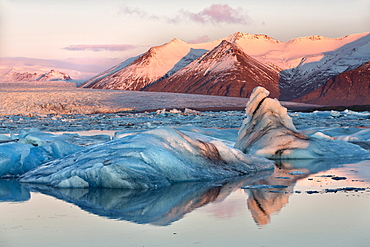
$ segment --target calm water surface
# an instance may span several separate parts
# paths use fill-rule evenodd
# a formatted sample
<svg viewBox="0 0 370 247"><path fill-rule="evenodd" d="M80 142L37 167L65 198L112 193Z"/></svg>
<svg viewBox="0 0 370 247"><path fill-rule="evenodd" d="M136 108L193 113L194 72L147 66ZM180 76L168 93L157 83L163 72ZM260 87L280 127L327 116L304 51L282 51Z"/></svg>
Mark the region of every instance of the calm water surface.
<svg viewBox="0 0 370 247"><path fill-rule="evenodd" d="M326 162L314 161L282 162L274 171L257 174L253 176L225 182L187 183L177 184L171 187L153 191L141 191L98 189L56 189L38 185L20 184L13 180L0 180L0 246L164 246L357 246L369 246L370 240L370 160L364 161L334 161Z"/></svg>

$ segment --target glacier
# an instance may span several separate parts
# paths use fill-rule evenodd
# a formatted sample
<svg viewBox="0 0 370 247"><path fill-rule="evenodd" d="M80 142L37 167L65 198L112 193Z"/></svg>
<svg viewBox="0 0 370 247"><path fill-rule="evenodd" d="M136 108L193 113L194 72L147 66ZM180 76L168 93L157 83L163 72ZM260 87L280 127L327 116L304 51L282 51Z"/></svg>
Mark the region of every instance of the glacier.
<svg viewBox="0 0 370 247"><path fill-rule="evenodd" d="M307 135L298 131L295 127L291 118L288 114L286 108L280 105L279 100L268 98L269 91L262 87L256 87L251 95L246 107L246 116L239 131L235 147L246 153L273 159L326 159L333 158L337 159L342 158L370 158L370 152L357 145L345 141L332 138L322 133L315 132L313 135ZM360 134L362 137L366 136L365 132Z"/></svg>
<svg viewBox="0 0 370 247"><path fill-rule="evenodd" d="M178 130L170 128L160 128L130 135L102 144L94 146L72 154L64 158L52 161L26 173L20 177L20 182L28 183L45 184L60 188L81 188L90 187L113 188L141 189L162 188L180 182L217 180L252 174L259 171L270 170L274 168L274 162L264 158L244 154L239 150L227 145L218 139L195 133L191 137Z"/></svg>

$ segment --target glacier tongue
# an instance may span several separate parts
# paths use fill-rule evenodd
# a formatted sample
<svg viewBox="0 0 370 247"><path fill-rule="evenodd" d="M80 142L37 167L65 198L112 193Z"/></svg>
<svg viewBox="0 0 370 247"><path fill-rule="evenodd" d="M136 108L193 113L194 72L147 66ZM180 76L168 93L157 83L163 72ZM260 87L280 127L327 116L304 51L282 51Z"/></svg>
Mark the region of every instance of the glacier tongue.
<svg viewBox="0 0 370 247"><path fill-rule="evenodd" d="M25 174L20 178L20 182L46 184L55 187L93 187L116 188L145 189L169 186L173 183L184 181L198 181L217 180L244 175L263 170L273 169L273 162L263 158L243 154L241 151L228 146L219 140L198 134L198 138L190 137L179 131L169 128L162 128L126 136L107 143L88 148L61 159L55 160Z"/></svg>

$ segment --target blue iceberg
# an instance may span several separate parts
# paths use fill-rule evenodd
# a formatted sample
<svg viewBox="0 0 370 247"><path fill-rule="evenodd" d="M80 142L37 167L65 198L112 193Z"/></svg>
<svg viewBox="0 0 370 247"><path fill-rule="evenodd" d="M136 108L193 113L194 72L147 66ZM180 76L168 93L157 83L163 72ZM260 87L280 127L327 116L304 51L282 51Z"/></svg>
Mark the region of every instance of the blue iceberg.
<svg viewBox="0 0 370 247"><path fill-rule="evenodd" d="M125 136L109 142L92 146L63 158L52 161L26 173L20 178L20 182L29 183L44 184L60 188L84 188L89 187L112 188L144 189L165 187L178 182L191 181L208 181L253 174L255 172L272 169L275 163L267 159L246 154L215 138L195 133L187 134L171 128L160 128L148 131Z"/></svg>

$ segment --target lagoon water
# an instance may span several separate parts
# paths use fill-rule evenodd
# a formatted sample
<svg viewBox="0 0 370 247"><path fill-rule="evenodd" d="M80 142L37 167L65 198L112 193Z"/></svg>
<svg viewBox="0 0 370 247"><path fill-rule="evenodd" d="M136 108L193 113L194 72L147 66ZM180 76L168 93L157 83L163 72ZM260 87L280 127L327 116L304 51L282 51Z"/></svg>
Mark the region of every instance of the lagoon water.
<svg viewBox="0 0 370 247"><path fill-rule="evenodd" d="M347 160L331 159L326 161L314 160L301 160L279 163L274 171L259 173L225 182L179 183L167 188L145 191L97 189L57 189L39 185L21 184L14 180L0 179L0 247L87 246L146 246L259 246L263 247L288 246L339 246L368 247L370 242L370 160ZM230 141L236 141L238 128L245 117L244 112L235 111L221 112L174 111L138 112L150 109L196 107L203 109L222 107L235 109L244 108L245 99L203 97L203 101L187 95L180 103L163 94L138 94L130 92L86 90L83 96L75 88L65 89L61 95L58 87L58 98L53 94L27 85L25 90L15 85L15 89L2 87L2 103L0 111L0 134L19 135L26 129L35 128L45 132L72 132L80 135L70 135L69 140L78 145L91 145L104 142L117 131L117 137L132 131L141 131L159 127L174 126L181 130L197 132ZM335 138L352 142L369 149L370 112L341 111L289 112L297 129L307 134L321 133ZM15 102L12 93L20 91L24 98ZM61 101L64 108L75 114L67 114L57 111ZM116 112L120 109L131 109L134 105L137 112ZM35 105L35 98L40 102ZM30 115L29 107L33 107Z"/></svg>
<svg viewBox="0 0 370 247"><path fill-rule="evenodd" d="M0 180L0 246L183 246L357 246L367 246L370 241L370 160L349 162L342 164L338 161L308 163L302 161L278 164L275 171L265 172L227 182L179 183L167 188L156 190L139 191L112 189L57 189L38 185L20 184L14 180Z"/></svg>

